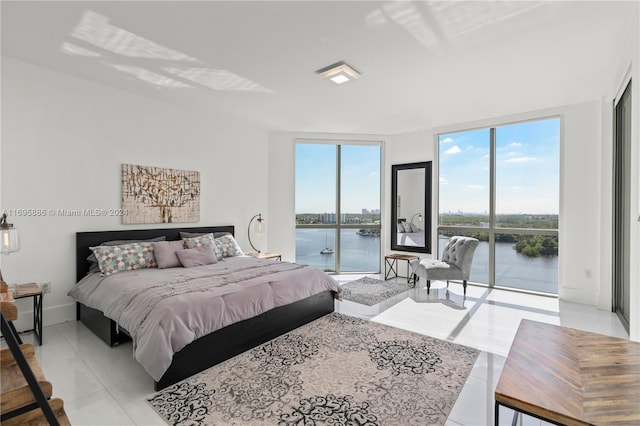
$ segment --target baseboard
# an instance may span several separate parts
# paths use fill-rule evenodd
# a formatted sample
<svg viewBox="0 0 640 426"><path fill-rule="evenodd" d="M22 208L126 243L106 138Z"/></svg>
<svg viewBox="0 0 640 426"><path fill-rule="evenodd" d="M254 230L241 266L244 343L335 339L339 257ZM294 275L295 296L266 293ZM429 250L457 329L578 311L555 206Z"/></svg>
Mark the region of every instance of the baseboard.
<svg viewBox="0 0 640 426"><path fill-rule="evenodd" d="M76 307L74 303L69 304L43 308L43 326L53 325L70 321L75 320L76 316ZM17 320L13 322L17 330L20 332L33 329L33 313L32 304L28 304L30 309L23 309L20 305L18 308L18 316Z"/></svg>
<svg viewBox="0 0 640 426"><path fill-rule="evenodd" d="M564 301L594 306L596 306L597 302L597 297L595 293L581 289L578 289L566 287L560 287L559 298Z"/></svg>

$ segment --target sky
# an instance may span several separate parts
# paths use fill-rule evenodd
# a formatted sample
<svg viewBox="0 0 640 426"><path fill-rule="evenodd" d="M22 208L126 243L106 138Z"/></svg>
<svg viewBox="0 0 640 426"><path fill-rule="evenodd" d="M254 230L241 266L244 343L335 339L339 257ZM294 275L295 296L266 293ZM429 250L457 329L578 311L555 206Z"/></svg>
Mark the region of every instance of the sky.
<svg viewBox="0 0 640 426"><path fill-rule="evenodd" d="M337 146L332 144L300 144L296 145L296 213L336 213L336 166ZM343 145L341 152L342 201L343 205L341 211L345 213L361 213L363 208L369 210L380 209L380 167L381 155L379 146L365 145Z"/></svg>
<svg viewBox="0 0 640 426"><path fill-rule="evenodd" d="M558 118L549 119L496 127L496 214L516 214L520 213L541 214L559 214L559 146L560 122ZM488 128L470 131L439 135L439 213L462 211L466 213L484 213L489 211L489 202L490 132Z"/></svg>
<svg viewBox="0 0 640 426"><path fill-rule="evenodd" d="M496 214L559 214L559 157L560 123L559 117L496 127ZM439 135L439 212L489 213L490 130L486 128L476 130ZM337 146L332 144L300 143L296 145L296 213L332 213L336 211L335 200ZM379 146L359 145L342 145L342 213L361 213L362 209L380 209L380 150Z"/></svg>

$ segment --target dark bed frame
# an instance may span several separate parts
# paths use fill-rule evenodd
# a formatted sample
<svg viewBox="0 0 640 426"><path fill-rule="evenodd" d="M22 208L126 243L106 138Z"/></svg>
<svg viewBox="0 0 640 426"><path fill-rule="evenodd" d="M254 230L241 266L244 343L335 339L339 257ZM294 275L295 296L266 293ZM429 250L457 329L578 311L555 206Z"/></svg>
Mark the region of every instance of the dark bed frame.
<svg viewBox="0 0 640 426"><path fill-rule="evenodd" d="M260 315L228 326L196 340L175 354L171 364L160 380L154 382L155 391L160 390L208 368L330 313L334 311L334 301L333 292L327 291L290 304L275 308ZM92 253L89 248L106 241L119 240L146 239L164 236L169 240L180 240L179 232L206 233L227 232L234 234L234 226L215 226L209 227L175 228L86 232L76 232L76 275L78 281L86 276L90 265L86 259ZM118 330L116 322L108 318L100 311L77 302L77 320L82 321L85 325L110 346L115 346L130 339L125 330Z"/></svg>

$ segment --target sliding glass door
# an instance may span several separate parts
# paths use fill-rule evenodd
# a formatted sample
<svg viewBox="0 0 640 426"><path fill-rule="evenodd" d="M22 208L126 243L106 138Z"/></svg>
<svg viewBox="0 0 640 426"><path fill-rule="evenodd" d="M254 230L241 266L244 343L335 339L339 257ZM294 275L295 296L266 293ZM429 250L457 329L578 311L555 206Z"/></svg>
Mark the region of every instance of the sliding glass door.
<svg viewBox="0 0 640 426"><path fill-rule="evenodd" d="M630 229L631 215L630 189L631 171L631 83L629 83L622 95L617 101L614 110L614 171L613 176L614 182L613 194L614 198L613 213L613 252L612 256L613 262L613 311L616 312L626 330L629 331L630 311L630 243L631 233Z"/></svg>
<svg viewBox="0 0 640 426"><path fill-rule="evenodd" d="M480 244L475 254L470 278L472 282L538 292L557 294L558 286L559 157L560 118L546 119L439 135L439 253L452 235L465 235L479 238Z"/></svg>
<svg viewBox="0 0 640 426"><path fill-rule="evenodd" d="M329 273L369 272L377 274L380 270L380 193L381 145L368 143L298 140L296 144L296 189L295 193L296 217L296 262L315 266Z"/></svg>

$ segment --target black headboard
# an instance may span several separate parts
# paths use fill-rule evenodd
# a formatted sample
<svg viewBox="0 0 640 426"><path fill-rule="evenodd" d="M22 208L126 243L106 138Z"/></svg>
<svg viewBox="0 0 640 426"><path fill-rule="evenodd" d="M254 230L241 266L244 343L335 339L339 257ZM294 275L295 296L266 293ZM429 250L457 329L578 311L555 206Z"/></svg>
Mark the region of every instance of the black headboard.
<svg viewBox="0 0 640 426"><path fill-rule="evenodd" d="M92 253L89 247L100 245L102 242L115 240L148 239L162 236L166 236L167 240L180 240L180 232L203 233L227 232L234 235L234 225L228 226L191 227L189 228L173 228L151 229L126 230L104 231L82 232L76 233L76 280L78 281L84 277L88 273L90 265L86 258Z"/></svg>

